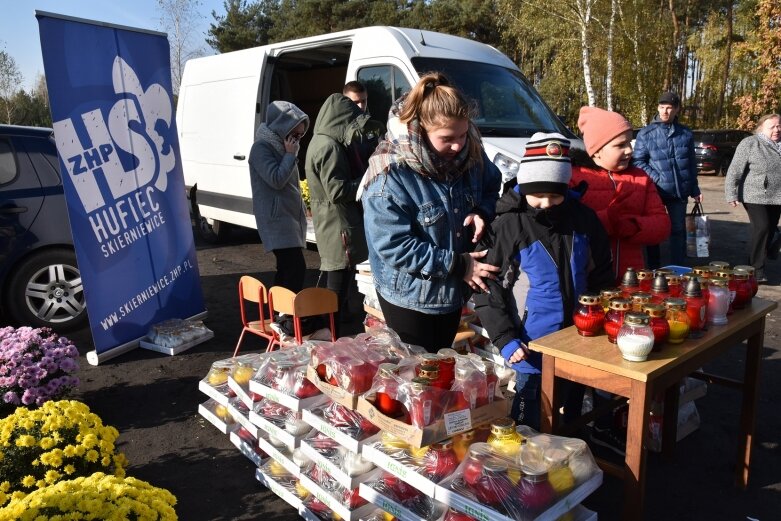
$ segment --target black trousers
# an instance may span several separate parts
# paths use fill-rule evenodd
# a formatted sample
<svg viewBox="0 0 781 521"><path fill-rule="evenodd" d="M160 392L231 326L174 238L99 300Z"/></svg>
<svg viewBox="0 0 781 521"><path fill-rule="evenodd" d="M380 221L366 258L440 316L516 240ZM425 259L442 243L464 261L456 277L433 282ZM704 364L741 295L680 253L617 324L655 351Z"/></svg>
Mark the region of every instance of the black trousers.
<svg viewBox="0 0 781 521"><path fill-rule="evenodd" d="M302 248L290 248L276 249L272 251L276 259L276 271L273 284L276 286L282 286L296 293L303 289L306 272L306 264Z"/></svg>
<svg viewBox="0 0 781 521"><path fill-rule="evenodd" d="M451 347L460 322L461 310L445 314L428 314L394 305L388 302L378 294L379 303L387 325L397 333L403 342L423 347L429 352L434 353L443 348Z"/></svg>
<svg viewBox="0 0 781 521"><path fill-rule="evenodd" d="M781 214L781 205L767 205L747 203L743 203L751 225L750 235L751 239L749 250L749 263L755 268L757 279L765 275L765 265L769 247L773 239Z"/></svg>

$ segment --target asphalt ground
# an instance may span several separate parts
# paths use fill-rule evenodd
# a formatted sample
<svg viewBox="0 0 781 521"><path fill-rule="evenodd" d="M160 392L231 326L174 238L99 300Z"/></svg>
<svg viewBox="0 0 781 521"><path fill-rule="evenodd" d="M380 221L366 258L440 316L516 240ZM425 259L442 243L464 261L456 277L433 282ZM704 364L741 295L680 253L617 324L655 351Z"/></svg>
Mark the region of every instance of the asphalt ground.
<svg viewBox="0 0 781 521"><path fill-rule="evenodd" d="M209 314L205 324L216 333L213 339L173 357L139 349L94 367L89 365L83 355L94 348L87 329L70 334L82 354L80 376L83 381L75 396L120 431L119 447L130 460L128 474L170 490L178 497L177 514L186 521L251 520L279 521L297 518L297 513L254 479L254 466L221 433L197 414L198 404L206 400L196 387L214 361L231 356L241 329L236 286L241 275L250 274L270 285L273 279L274 257L264 252L254 231L236 230L228 243L218 247L197 242L198 258L205 301ZM781 402L781 343L779 336L778 310L768 316L761 372L761 383L750 482L746 492L733 487L741 393L713 385L696 403L701 422L697 430L678 443L674 462L665 462L658 453L648 453L646 520L781 520ZM745 211L728 207L723 198L723 178L701 175L700 184L705 197L704 207L713 227L710 259L690 259L693 266L720 259L738 265L746 262L748 227ZM619 519L623 497L622 482L606 475L603 485L583 503L603 520ZM744 350L734 348L704 367L707 371L741 379ZM779 300L781 277L781 260L768 264L769 285L760 286L758 298ZM319 260L316 251L306 251L308 286L317 282ZM354 334L362 330L359 317L343 327L343 334ZM261 349L260 339L247 338L243 350ZM353 304L356 311L361 304L356 298Z"/></svg>

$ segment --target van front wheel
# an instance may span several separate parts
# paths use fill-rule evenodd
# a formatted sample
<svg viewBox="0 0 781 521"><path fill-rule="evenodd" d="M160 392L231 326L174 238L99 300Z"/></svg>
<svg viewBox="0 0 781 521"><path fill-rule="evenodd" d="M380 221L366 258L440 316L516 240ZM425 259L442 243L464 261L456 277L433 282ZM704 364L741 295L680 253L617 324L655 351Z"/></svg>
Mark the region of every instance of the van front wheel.
<svg viewBox="0 0 781 521"><path fill-rule="evenodd" d="M232 228L230 224L218 220L214 220L210 223L205 217L198 216L198 231L201 238L205 241L212 244L218 244L224 242L229 235Z"/></svg>

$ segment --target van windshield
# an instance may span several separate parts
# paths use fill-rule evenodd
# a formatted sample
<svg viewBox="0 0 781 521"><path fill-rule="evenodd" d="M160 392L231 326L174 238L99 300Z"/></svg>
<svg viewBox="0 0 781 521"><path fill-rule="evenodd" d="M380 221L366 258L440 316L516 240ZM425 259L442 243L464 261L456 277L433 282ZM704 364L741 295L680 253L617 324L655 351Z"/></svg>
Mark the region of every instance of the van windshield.
<svg viewBox="0 0 781 521"><path fill-rule="evenodd" d="M432 71L443 72L463 93L476 102L479 115L474 120L484 137L530 137L536 132L558 132L569 137L575 137L551 110L520 72L495 65L461 60L416 57L411 60L419 75Z"/></svg>

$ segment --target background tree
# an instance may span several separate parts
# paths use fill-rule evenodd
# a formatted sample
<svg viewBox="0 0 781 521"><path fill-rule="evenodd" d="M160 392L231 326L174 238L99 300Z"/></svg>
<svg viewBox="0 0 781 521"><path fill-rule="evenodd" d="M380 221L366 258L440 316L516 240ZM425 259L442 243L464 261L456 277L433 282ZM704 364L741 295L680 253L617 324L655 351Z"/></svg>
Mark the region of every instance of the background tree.
<svg viewBox="0 0 781 521"><path fill-rule="evenodd" d="M274 24L273 18L278 8L278 0L265 0L248 4L246 0L226 0L224 3L225 15L219 15L213 10L211 14L216 22L211 24L208 32L209 36L206 40L207 44L217 51L222 53L264 45L270 42L269 32Z"/></svg>
<svg viewBox="0 0 781 521"><path fill-rule="evenodd" d="M0 50L0 96L1 112L7 124L11 124L15 123L15 114L16 112L13 97L20 90L19 86L23 81L23 77L13 57L4 50Z"/></svg>
<svg viewBox="0 0 781 521"><path fill-rule="evenodd" d="M173 93L178 93L182 75L186 61L191 58L203 55L203 51L197 33L198 23L202 17L199 11L201 4L200 0L158 0L158 7L160 11L160 27L167 32L170 46L172 83Z"/></svg>

